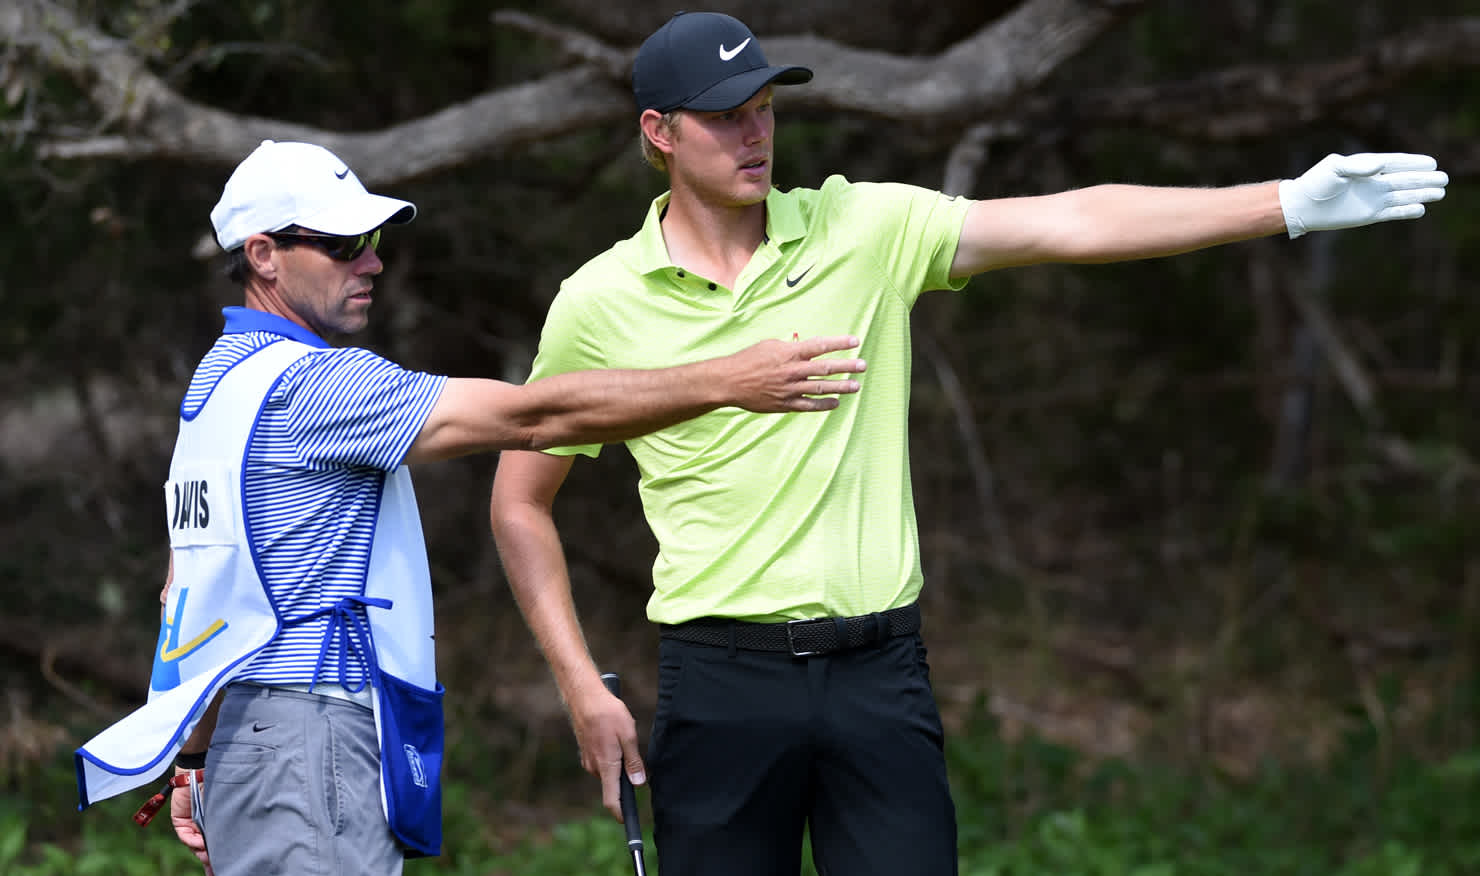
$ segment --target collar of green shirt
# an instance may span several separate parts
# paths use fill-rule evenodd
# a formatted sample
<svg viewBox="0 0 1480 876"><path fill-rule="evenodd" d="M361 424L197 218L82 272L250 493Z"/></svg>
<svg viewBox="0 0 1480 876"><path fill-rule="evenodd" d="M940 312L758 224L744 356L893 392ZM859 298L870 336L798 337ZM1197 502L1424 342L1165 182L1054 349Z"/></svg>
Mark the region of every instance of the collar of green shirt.
<svg viewBox="0 0 1480 876"><path fill-rule="evenodd" d="M635 238L637 246L636 269L644 276L673 268L661 230L661 217L672 195L669 191L652 200L645 222ZM807 223L799 208L797 199L773 187L766 199L767 220L766 233L768 240L777 246L804 236L807 230Z"/></svg>

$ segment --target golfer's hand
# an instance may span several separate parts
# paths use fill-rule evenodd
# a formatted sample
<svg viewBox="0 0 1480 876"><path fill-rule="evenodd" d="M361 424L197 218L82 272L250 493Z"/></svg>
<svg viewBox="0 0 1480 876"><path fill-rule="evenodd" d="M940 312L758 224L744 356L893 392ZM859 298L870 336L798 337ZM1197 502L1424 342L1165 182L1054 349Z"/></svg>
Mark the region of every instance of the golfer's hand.
<svg viewBox="0 0 1480 876"><path fill-rule="evenodd" d="M213 872L206 849L205 839L193 817L191 795L188 788L177 788L170 795L170 821L178 838L195 856L201 863L207 876L213 876Z"/></svg>
<svg viewBox="0 0 1480 876"><path fill-rule="evenodd" d="M618 821L622 821L619 778L624 767L634 787L645 783L645 767L639 752L635 721L625 704L602 687L592 689L570 702L573 729L577 737L583 769L601 779L603 805Z"/></svg>
<svg viewBox="0 0 1480 876"><path fill-rule="evenodd" d="M828 353L856 348L860 342L854 336L811 338L793 341L770 340L761 342L722 360L733 389L731 404L752 411L766 413L829 410L838 406L838 399L833 396L858 392L859 381L846 379L820 379L831 375L864 372L866 365L862 359L816 358Z"/></svg>
<svg viewBox="0 0 1480 876"><path fill-rule="evenodd" d="M1329 155L1296 179L1280 181L1279 194L1289 236L1294 239L1310 231L1357 227L1383 221L1420 218L1425 212L1424 204L1443 199L1448 175L1436 169L1438 163L1431 156L1402 153L1362 153L1349 156Z"/></svg>

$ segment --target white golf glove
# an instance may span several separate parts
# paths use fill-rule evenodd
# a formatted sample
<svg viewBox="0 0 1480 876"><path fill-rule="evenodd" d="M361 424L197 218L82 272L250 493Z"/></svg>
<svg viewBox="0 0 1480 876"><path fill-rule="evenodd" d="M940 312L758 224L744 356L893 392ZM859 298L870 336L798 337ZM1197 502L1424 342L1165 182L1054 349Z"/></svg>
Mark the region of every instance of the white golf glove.
<svg viewBox="0 0 1480 876"><path fill-rule="evenodd" d="M1331 154L1296 179L1280 181L1278 190L1290 239L1312 231L1357 227L1383 221L1418 218L1425 214L1424 204L1442 199L1448 180L1447 174L1437 170L1437 162L1431 156L1403 153L1363 153L1347 156Z"/></svg>

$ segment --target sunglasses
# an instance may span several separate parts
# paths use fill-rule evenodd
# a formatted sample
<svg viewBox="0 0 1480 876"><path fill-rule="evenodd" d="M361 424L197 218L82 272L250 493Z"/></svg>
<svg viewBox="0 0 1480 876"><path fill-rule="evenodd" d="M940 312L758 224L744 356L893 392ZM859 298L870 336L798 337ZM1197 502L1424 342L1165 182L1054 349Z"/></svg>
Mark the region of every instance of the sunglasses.
<svg viewBox="0 0 1480 876"><path fill-rule="evenodd" d="M308 244L323 251L333 260L345 262L352 261L360 256L367 247L373 249L377 248L381 237L381 229L377 228L372 231L352 236L344 236L317 234L300 232L268 232L267 236L276 241Z"/></svg>

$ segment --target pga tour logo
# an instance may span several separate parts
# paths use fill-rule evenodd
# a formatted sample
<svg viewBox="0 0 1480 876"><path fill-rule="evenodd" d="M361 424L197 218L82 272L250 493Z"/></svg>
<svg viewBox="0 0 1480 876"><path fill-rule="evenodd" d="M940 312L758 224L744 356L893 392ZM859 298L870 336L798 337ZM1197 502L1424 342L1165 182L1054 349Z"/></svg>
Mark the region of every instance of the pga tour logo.
<svg viewBox="0 0 1480 876"><path fill-rule="evenodd" d="M411 778L415 785L421 788L428 788L426 771L420 755L416 748L410 744L404 744L403 748L411 773Z"/></svg>

